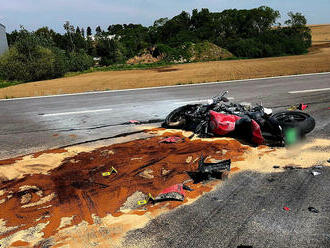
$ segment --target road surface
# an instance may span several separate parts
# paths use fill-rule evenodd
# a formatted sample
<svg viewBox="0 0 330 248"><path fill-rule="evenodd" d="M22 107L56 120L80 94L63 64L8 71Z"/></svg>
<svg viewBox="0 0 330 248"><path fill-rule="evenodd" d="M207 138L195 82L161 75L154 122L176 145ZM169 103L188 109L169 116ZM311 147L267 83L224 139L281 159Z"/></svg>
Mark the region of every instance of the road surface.
<svg viewBox="0 0 330 248"><path fill-rule="evenodd" d="M308 111L316 118L316 128L308 137L329 138L330 130L329 108L330 104L330 74L323 74L210 84L111 92L0 101L0 156L4 158L39 150L98 139L136 130L136 126L119 124L132 119L142 120L161 119L172 109L189 102L202 101L222 90L228 90L236 102L245 101L249 102L262 101L264 105L279 110L284 109L293 104L304 103L309 105ZM329 199L330 185L330 168L323 168L319 177L312 176L311 169L297 170L289 170L281 173L261 174L254 172L237 173L220 187L202 197L191 205L183 206L153 220L144 228L129 232L124 241L124 246L142 247L330 247L330 203ZM320 213L308 212L308 207L316 207ZM285 205L290 207L292 211L282 211Z"/></svg>
<svg viewBox="0 0 330 248"><path fill-rule="evenodd" d="M274 78L257 80L237 81L222 83L212 83L137 90L111 91L107 92L23 99L0 100L0 159L21 155L42 150L64 146L101 138L114 136L122 133L134 131L135 127L131 125L119 125L130 120L137 120L144 121L154 119L163 119L173 109L184 104L208 99L219 92L225 90L230 91L229 96L238 102L246 101L252 103L262 101L266 107L272 107L275 111L284 109L291 105L303 102L310 105L308 112L316 116L317 124L313 135L323 136L330 133L329 119L330 95L330 72L312 75ZM291 92L293 91L303 91L305 92Z"/></svg>

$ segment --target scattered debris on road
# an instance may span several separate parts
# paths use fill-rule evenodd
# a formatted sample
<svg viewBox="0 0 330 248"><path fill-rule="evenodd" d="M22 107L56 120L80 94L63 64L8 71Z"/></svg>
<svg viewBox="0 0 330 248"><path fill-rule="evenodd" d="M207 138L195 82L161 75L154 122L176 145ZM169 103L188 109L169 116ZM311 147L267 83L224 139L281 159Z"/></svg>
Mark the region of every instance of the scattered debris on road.
<svg viewBox="0 0 330 248"><path fill-rule="evenodd" d="M291 105L288 109L289 111L300 110L302 111L306 109L307 107L308 109L308 105L306 104L301 103L297 105Z"/></svg>
<svg viewBox="0 0 330 248"><path fill-rule="evenodd" d="M136 120L130 120L129 123L132 124L140 124L140 121Z"/></svg>
<svg viewBox="0 0 330 248"><path fill-rule="evenodd" d="M308 105L306 103L306 105L302 103L300 105L299 103L298 110L302 110L302 111L306 109L307 107L308 109Z"/></svg>
<svg viewBox="0 0 330 248"><path fill-rule="evenodd" d="M224 160L214 163L205 163L205 159L202 154L199 162L198 171L202 173L211 173L215 171L223 171L225 170L230 171L231 161L230 159L226 160Z"/></svg>
<svg viewBox="0 0 330 248"><path fill-rule="evenodd" d="M308 207L308 210L311 212L315 213L319 213L319 212L316 208L312 207Z"/></svg>
<svg viewBox="0 0 330 248"><path fill-rule="evenodd" d="M316 171L312 171L312 175L315 176L321 175L321 173Z"/></svg>
<svg viewBox="0 0 330 248"><path fill-rule="evenodd" d="M224 160L214 163L205 163L205 159L203 155L201 155L198 165L198 167L197 171L193 171L187 172L190 177L191 177L195 184L204 181L208 181L212 179L223 179L224 173L226 171L230 171L231 167L231 159Z"/></svg>
<svg viewBox="0 0 330 248"><path fill-rule="evenodd" d="M102 176L109 176L113 173L119 174L118 173L118 171L113 167L111 167L110 171L106 172L104 172L103 171Z"/></svg>
<svg viewBox="0 0 330 248"><path fill-rule="evenodd" d="M171 136L173 137L169 137L161 140L159 143L179 143L177 142L182 141L182 138L175 136Z"/></svg>
<svg viewBox="0 0 330 248"><path fill-rule="evenodd" d="M155 202L159 202L168 200L172 200L183 201L185 196L184 190L183 188L183 184L177 184L163 190L155 199Z"/></svg>
<svg viewBox="0 0 330 248"><path fill-rule="evenodd" d="M286 206L282 208L284 209L282 210L288 211L292 210L288 207Z"/></svg>
<svg viewBox="0 0 330 248"><path fill-rule="evenodd" d="M288 166L284 166L283 168L289 170L299 169L303 169L303 168L299 166L287 165Z"/></svg>

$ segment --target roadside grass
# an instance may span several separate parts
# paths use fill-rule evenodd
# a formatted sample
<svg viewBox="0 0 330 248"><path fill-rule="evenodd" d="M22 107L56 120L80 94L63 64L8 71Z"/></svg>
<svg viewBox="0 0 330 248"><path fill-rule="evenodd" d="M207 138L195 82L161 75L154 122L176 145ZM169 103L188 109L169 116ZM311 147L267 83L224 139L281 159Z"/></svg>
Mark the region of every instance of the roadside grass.
<svg viewBox="0 0 330 248"><path fill-rule="evenodd" d="M157 63L137 64L132 65L130 64L117 64L108 66L98 67L93 67L87 70L79 72L69 72L64 75L64 77L70 77L82 74L90 73L95 72L117 71L132 70L136 70L151 69L164 67L172 65L178 63L164 62L159 62Z"/></svg>
<svg viewBox="0 0 330 248"><path fill-rule="evenodd" d="M87 70L78 72L69 72L64 75L64 77L71 77L83 74L97 72L117 71L134 70L144 70L161 68L173 65L186 64L198 63L203 62L219 61L238 60L243 60L250 59L252 58L244 57L230 57L232 58L218 59L210 60L206 61L202 61L182 62L183 63L166 62L166 61L154 63L138 64L118 64L107 66L97 67L93 67Z"/></svg>
<svg viewBox="0 0 330 248"><path fill-rule="evenodd" d="M11 86L18 85L16 84L20 84L23 82L15 81L4 81L0 79L0 88L5 88Z"/></svg>

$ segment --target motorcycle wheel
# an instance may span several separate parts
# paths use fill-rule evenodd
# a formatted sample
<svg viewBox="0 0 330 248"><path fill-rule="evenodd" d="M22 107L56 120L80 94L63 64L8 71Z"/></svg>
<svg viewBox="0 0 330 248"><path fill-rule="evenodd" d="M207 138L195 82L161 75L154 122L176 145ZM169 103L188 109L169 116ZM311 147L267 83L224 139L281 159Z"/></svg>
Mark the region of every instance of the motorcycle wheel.
<svg viewBox="0 0 330 248"><path fill-rule="evenodd" d="M193 111L200 105L185 105L174 110L167 116L164 123L163 124L164 127L175 128L183 128L185 125L186 124L185 113L189 111Z"/></svg>
<svg viewBox="0 0 330 248"><path fill-rule="evenodd" d="M297 128L304 134L306 134L312 131L315 127L315 119L309 115L309 114L297 111L284 111L275 114L271 117L274 117L279 123L284 130L290 128Z"/></svg>

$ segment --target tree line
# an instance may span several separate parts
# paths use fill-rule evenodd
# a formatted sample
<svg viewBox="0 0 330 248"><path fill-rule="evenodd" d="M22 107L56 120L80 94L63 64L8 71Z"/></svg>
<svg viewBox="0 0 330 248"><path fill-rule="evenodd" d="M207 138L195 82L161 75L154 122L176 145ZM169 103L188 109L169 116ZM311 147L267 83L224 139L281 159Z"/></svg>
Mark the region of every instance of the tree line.
<svg viewBox="0 0 330 248"><path fill-rule="evenodd" d="M171 61L190 56L186 50L190 45L207 41L226 49L237 57L255 58L296 54L303 54L311 45L311 31L306 25L306 18L300 13L288 13L289 18L282 27L277 21L280 17L280 12L262 5L261 7L247 10L230 9L219 12L211 12L205 8L200 10L194 9L191 14L184 11L172 18L161 18L155 21L152 26L146 27L140 24L121 24L109 25L105 31L99 25L93 33L91 28L75 27L68 22L64 24L64 34L59 33L47 27L43 27L33 32L28 31L22 27L19 31L16 30L7 35L10 51L0 58L0 78L7 80L32 81L60 77L69 71L80 71L85 70L93 66L93 57L99 57L101 65L123 64L129 59L148 49L157 57L161 53L166 61Z"/></svg>

